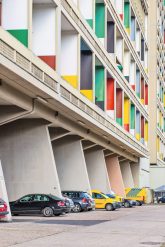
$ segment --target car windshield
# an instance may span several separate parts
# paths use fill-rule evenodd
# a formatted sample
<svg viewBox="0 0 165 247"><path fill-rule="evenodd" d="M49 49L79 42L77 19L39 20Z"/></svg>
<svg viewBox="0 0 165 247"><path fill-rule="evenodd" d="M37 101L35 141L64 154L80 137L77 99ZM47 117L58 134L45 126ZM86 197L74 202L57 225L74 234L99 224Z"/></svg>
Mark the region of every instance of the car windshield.
<svg viewBox="0 0 165 247"><path fill-rule="evenodd" d="M50 194L49 196L53 199L56 200L62 200L64 199Z"/></svg>
<svg viewBox="0 0 165 247"><path fill-rule="evenodd" d="M101 193L104 197L108 199L109 197L105 194L102 192Z"/></svg>
<svg viewBox="0 0 165 247"><path fill-rule="evenodd" d="M92 198L91 195L87 193L83 193L83 196L88 199L91 199Z"/></svg>
<svg viewBox="0 0 165 247"><path fill-rule="evenodd" d="M115 198L115 195L109 194L106 195L110 198Z"/></svg>

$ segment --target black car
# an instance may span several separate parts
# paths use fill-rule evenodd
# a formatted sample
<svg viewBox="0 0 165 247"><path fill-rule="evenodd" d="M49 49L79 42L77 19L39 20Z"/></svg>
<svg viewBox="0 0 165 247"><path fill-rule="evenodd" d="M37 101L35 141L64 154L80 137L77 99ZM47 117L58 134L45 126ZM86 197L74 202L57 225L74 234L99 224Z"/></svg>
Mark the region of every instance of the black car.
<svg viewBox="0 0 165 247"><path fill-rule="evenodd" d="M29 214L42 214L47 217L54 216L52 215L58 216L69 211L69 205L65 200L50 194L28 194L30 195L26 195L16 201L10 202L10 206L12 215Z"/></svg>
<svg viewBox="0 0 165 247"><path fill-rule="evenodd" d="M79 212L83 211L94 210L95 208L95 203L93 199L87 192L81 191L62 191L62 194L67 196L73 200L75 206L73 210L73 212Z"/></svg>
<svg viewBox="0 0 165 247"><path fill-rule="evenodd" d="M162 197L158 199L158 203L165 203L165 196Z"/></svg>

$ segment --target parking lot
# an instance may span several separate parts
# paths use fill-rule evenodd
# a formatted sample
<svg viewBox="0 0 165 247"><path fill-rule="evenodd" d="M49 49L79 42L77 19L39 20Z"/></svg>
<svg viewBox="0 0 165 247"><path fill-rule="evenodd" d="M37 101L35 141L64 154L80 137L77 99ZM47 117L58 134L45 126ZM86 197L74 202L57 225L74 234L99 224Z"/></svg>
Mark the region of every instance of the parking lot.
<svg viewBox="0 0 165 247"><path fill-rule="evenodd" d="M154 205L152 206L145 206L127 209L123 208L119 210L109 212L102 210L97 210L92 212L74 213L57 217L46 218L39 216L15 216L12 223L0 223L0 246L3 247L8 246L33 247L70 246L97 246L126 247L124 246L133 247L137 247L162 246L165 241L165 213L164 215L165 205Z"/></svg>

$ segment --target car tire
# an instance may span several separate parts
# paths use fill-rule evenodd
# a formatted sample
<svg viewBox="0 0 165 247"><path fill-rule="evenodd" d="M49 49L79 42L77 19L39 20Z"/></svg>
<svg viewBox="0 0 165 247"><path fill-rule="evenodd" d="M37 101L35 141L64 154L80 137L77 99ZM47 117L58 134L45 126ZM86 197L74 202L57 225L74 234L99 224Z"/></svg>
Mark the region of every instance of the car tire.
<svg viewBox="0 0 165 247"><path fill-rule="evenodd" d="M111 211L115 210L112 204L108 203L109 204L106 204L105 208L107 211Z"/></svg>
<svg viewBox="0 0 165 247"><path fill-rule="evenodd" d="M129 208L130 207L130 203L128 202L124 202L124 206L125 208Z"/></svg>
<svg viewBox="0 0 165 247"><path fill-rule="evenodd" d="M142 203L139 201L137 201L136 204L138 206L142 206Z"/></svg>
<svg viewBox="0 0 165 247"><path fill-rule="evenodd" d="M73 208L73 212L76 213L83 211L82 210L82 209L79 203L75 203L75 207Z"/></svg>
<svg viewBox="0 0 165 247"><path fill-rule="evenodd" d="M49 207L45 207L42 211L43 216L48 217L52 217L53 215L53 209Z"/></svg>

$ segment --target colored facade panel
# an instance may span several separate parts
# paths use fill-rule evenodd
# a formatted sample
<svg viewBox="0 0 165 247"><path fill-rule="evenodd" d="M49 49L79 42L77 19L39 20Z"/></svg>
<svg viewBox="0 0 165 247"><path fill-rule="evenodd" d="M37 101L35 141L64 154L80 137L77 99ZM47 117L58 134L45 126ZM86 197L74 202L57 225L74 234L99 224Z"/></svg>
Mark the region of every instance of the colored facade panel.
<svg viewBox="0 0 165 247"><path fill-rule="evenodd" d="M136 139L139 140L140 140L141 135L140 134L140 125L141 121L140 120L140 112L138 111L136 111Z"/></svg>
<svg viewBox="0 0 165 247"><path fill-rule="evenodd" d="M133 104L131 104L130 113L130 129L134 130L135 128L135 105Z"/></svg>
<svg viewBox="0 0 165 247"><path fill-rule="evenodd" d="M123 110L122 109L123 93L122 89L118 88L116 90L116 122L122 126L123 125L123 121L122 116L123 115L122 112Z"/></svg>
<svg viewBox="0 0 165 247"><path fill-rule="evenodd" d="M148 85L146 83L145 88L145 105L148 105Z"/></svg>
<svg viewBox="0 0 165 247"><path fill-rule="evenodd" d="M56 56L40 56L38 57L42 60L52 68L55 69L56 67Z"/></svg>
<svg viewBox="0 0 165 247"><path fill-rule="evenodd" d="M78 3L80 11L84 18L90 26L92 29L93 27L93 0L79 0Z"/></svg>
<svg viewBox="0 0 165 247"><path fill-rule="evenodd" d="M93 29L93 19L86 19L87 22L92 29Z"/></svg>
<svg viewBox="0 0 165 247"><path fill-rule="evenodd" d="M145 120L143 116L141 118L141 142L144 143L144 139L145 129L144 131L145 125Z"/></svg>
<svg viewBox="0 0 165 247"><path fill-rule="evenodd" d="M130 102L129 98L125 97L124 100L124 129L128 131L129 131L130 127Z"/></svg>
<svg viewBox="0 0 165 247"><path fill-rule="evenodd" d="M114 53L115 47L115 27L114 22L107 22L107 49L108 53Z"/></svg>
<svg viewBox="0 0 165 247"><path fill-rule="evenodd" d="M105 36L105 5L102 3L96 3L95 14L95 31L98 38L104 38Z"/></svg>
<svg viewBox="0 0 165 247"><path fill-rule="evenodd" d="M148 141L148 123L149 122L145 121L145 136L144 136L146 144Z"/></svg>
<svg viewBox="0 0 165 247"><path fill-rule="evenodd" d="M108 78L107 81L107 110L113 110L114 112L115 103L114 101L115 97L115 93L114 89L115 91L114 83L114 79L112 78Z"/></svg>
<svg viewBox="0 0 165 247"><path fill-rule="evenodd" d="M67 75L69 76L62 76L63 79L67 81L70 85L77 89L78 87L78 77L76 76L71 76Z"/></svg>
<svg viewBox="0 0 165 247"><path fill-rule="evenodd" d="M105 74L104 67L102 66L96 66L95 69L95 104L103 110L104 110L104 106L105 94Z"/></svg>
<svg viewBox="0 0 165 247"><path fill-rule="evenodd" d="M91 101L93 101L93 90L80 90L81 93L87 98Z"/></svg>
<svg viewBox="0 0 165 247"><path fill-rule="evenodd" d="M136 70L136 93L139 98L140 98L140 71L138 70Z"/></svg>
<svg viewBox="0 0 165 247"><path fill-rule="evenodd" d="M141 103L144 104L144 88L145 90L144 85L144 79L141 79Z"/></svg>
<svg viewBox="0 0 165 247"><path fill-rule="evenodd" d="M130 32L130 3L129 2L125 2L124 5L124 25L127 31Z"/></svg>
<svg viewBox="0 0 165 247"><path fill-rule="evenodd" d="M141 42L141 60L144 61L144 57L145 47L144 39L142 39Z"/></svg>
<svg viewBox="0 0 165 247"><path fill-rule="evenodd" d="M135 31L136 33L135 29L136 31L136 26L135 17L133 16L131 16L131 40L134 41L135 41Z"/></svg>
<svg viewBox="0 0 165 247"><path fill-rule="evenodd" d="M92 84L93 79L92 72L93 71L92 66L92 52L90 51L81 51L81 67L80 84L80 90L92 90L92 85L93 83Z"/></svg>
<svg viewBox="0 0 165 247"><path fill-rule="evenodd" d="M6 30L12 35L23 44L27 47L28 47L28 30Z"/></svg>

